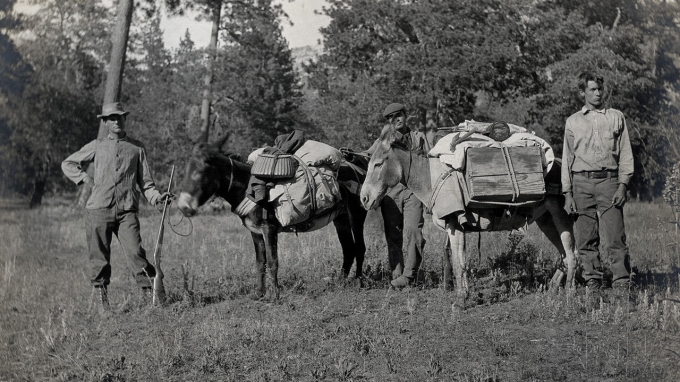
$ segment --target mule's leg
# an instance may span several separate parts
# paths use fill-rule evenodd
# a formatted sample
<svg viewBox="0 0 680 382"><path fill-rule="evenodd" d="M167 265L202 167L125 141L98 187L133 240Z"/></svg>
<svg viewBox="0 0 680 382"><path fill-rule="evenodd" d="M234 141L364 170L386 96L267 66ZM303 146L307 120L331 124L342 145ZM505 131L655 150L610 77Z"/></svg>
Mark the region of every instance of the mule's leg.
<svg viewBox="0 0 680 382"><path fill-rule="evenodd" d="M560 260L566 260L566 254L560 233L556 227L552 219L552 216L547 211L535 221L539 228L549 240L556 248L560 255ZM557 288L563 279L564 275L560 269L558 269L550 282L552 288Z"/></svg>
<svg viewBox="0 0 680 382"><path fill-rule="evenodd" d="M254 297L259 299L265 295L265 279L266 257L265 241L263 235L251 232L252 237L255 249L256 259L257 281L257 289Z"/></svg>
<svg viewBox="0 0 680 382"><path fill-rule="evenodd" d="M468 282L467 278L465 257L464 240L465 233L459 227L455 226L453 222L447 221L446 226L446 230L448 234L451 247L451 264L456 277L457 295L457 303L463 306L468 294Z"/></svg>
<svg viewBox="0 0 680 382"><path fill-rule="evenodd" d="M575 272L577 263L576 250L573 227L573 218L562 208L563 202L562 198L551 198L546 200L546 207L552 218L553 225L559 233L562 246L564 252L565 260L567 267L567 274L566 285L570 287L574 287L575 277Z"/></svg>
<svg viewBox="0 0 680 382"><path fill-rule="evenodd" d="M349 216L345 213L341 213L334 219L333 223L335 227L342 250L343 256L343 262L342 266L343 278L348 278L350 270L354 262L357 251L356 249ZM357 269L357 273L360 273L359 269ZM357 268L359 268L359 264L357 264Z"/></svg>
<svg viewBox="0 0 680 382"><path fill-rule="evenodd" d="M266 261L268 270L269 278L270 297L274 299L279 299L278 268L278 231L276 226L267 224L262 230L266 252Z"/></svg>
<svg viewBox="0 0 680 382"><path fill-rule="evenodd" d="M348 198L348 210L350 223L354 242L354 246L356 265L356 272L355 277L359 279L363 278L363 265L365 258L366 246L364 236L364 224L368 211L363 208L358 195L351 194Z"/></svg>
<svg viewBox="0 0 680 382"><path fill-rule="evenodd" d="M442 281L444 290L449 290L452 282L453 276L453 269L451 263L451 256L452 254L450 241L448 235L447 235L444 247L444 254L442 257L443 275L443 279Z"/></svg>

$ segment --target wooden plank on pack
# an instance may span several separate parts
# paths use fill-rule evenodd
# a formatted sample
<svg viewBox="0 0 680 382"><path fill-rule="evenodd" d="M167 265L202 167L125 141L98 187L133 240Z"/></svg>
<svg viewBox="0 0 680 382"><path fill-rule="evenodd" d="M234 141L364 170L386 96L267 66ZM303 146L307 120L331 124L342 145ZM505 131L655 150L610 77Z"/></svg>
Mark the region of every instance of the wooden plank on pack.
<svg viewBox="0 0 680 382"><path fill-rule="evenodd" d="M511 203L539 200L545 195L545 183L543 177L542 155L540 146L529 146L527 147L507 147L507 160L501 148L482 147L478 148L468 148L466 155L466 180L471 201Z"/></svg>

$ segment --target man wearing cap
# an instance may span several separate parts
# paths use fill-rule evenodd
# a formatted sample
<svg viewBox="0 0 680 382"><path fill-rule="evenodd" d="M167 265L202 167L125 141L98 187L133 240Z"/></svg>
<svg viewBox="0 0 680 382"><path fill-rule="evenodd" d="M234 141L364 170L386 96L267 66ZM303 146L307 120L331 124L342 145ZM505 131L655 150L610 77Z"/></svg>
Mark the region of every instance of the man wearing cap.
<svg viewBox="0 0 680 382"><path fill-rule="evenodd" d="M92 186L92 192L86 205L88 223L86 230L89 252L89 275L91 284L100 291L104 308L108 308L107 289L111 276L110 253L112 234L116 234L123 249L131 263L137 285L146 290L151 288L152 279L156 273L154 268L146 258L146 252L141 244L140 227L137 214L139 202L139 189L143 192L145 198L153 205L160 205L169 196L168 192L161 194L156 188L147 161L144 144L128 136L125 131L125 121L129 112L124 110L120 102L105 104L98 118L102 119L108 130L108 136L91 141L62 162L62 170L67 177L77 184L87 183ZM88 165L94 165L94 177L92 178L83 170Z"/></svg>
<svg viewBox="0 0 680 382"><path fill-rule="evenodd" d="M388 191L381 203L381 211L384 223L385 234L388 250L388 259L393 275L392 286L400 288L412 285L416 279L419 267L422 261L422 255L425 242L422 233L424 223L422 202L404 185L399 184ZM399 103L392 103L386 107L382 114L396 132L399 140L402 145L413 152L426 156L430 149L430 145L423 133L416 131L411 131L406 124L406 110L404 105ZM379 147L380 141L376 140L372 146L364 152L370 155ZM404 236L406 240L407 256L404 260L403 249Z"/></svg>
<svg viewBox="0 0 680 382"><path fill-rule="evenodd" d="M568 213L576 215L575 225L576 243L583 269L583 275L587 286L597 289L601 287L603 273L599 251L601 247L606 247L612 261L610 266L613 276L613 287L623 290L630 288L630 265L624 225L623 206L626 201L626 192L627 186L634 172L634 160L624 115L621 111L605 107L603 102L604 78L584 71L579 77L578 83L579 92L585 103L581 110L570 116L566 121L564 141L561 179L563 191L565 195L565 208Z"/></svg>

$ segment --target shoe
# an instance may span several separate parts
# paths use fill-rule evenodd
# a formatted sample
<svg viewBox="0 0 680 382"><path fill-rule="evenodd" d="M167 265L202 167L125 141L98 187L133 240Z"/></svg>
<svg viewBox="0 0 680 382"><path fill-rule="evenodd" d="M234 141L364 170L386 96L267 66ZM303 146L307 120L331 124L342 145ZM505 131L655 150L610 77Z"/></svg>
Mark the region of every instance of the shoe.
<svg viewBox="0 0 680 382"><path fill-rule="evenodd" d="M403 275L391 281L391 285L396 288L403 288L408 286L412 286L414 282L414 280Z"/></svg>
<svg viewBox="0 0 680 382"><path fill-rule="evenodd" d="M600 290L602 286L602 281L601 279L591 278L586 283L586 287L587 287L592 290Z"/></svg>

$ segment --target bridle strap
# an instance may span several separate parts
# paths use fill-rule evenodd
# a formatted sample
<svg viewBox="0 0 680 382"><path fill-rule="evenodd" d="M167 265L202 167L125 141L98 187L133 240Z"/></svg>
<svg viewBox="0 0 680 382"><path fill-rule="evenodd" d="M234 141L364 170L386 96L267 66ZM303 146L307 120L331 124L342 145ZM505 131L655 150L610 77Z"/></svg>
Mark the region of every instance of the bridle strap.
<svg viewBox="0 0 680 382"><path fill-rule="evenodd" d="M233 184L234 165L233 161L231 158L227 157L229 159L230 163L230 172L229 183L227 191L228 194Z"/></svg>

